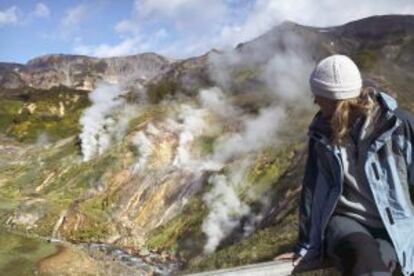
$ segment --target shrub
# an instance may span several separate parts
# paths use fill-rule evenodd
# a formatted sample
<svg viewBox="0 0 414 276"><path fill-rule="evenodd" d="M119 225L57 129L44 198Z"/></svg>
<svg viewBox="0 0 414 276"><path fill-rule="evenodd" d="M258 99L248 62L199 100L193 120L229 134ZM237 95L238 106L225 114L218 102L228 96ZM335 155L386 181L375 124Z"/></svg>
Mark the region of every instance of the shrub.
<svg viewBox="0 0 414 276"><path fill-rule="evenodd" d="M372 51L366 50L362 50L353 55L352 58L359 67L360 68L363 70L368 70L373 69L376 64L378 60L378 58L376 54Z"/></svg>
<svg viewBox="0 0 414 276"><path fill-rule="evenodd" d="M159 103L161 101L168 95L174 95L178 89L178 85L175 81L171 80L163 80L157 83L151 84L147 87L147 93L150 103L155 104Z"/></svg>

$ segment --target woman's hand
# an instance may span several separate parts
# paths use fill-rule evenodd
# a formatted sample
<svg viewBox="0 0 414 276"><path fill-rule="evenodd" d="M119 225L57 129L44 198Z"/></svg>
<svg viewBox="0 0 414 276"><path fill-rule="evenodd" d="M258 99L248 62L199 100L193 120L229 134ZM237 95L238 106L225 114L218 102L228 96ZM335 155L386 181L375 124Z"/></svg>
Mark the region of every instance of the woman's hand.
<svg viewBox="0 0 414 276"><path fill-rule="evenodd" d="M302 260L302 256L293 252L289 252L287 253L286 253L279 255L274 258L274 261L286 261L290 260L292 261L292 265L294 266L298 265L301 260Z"/></svg>

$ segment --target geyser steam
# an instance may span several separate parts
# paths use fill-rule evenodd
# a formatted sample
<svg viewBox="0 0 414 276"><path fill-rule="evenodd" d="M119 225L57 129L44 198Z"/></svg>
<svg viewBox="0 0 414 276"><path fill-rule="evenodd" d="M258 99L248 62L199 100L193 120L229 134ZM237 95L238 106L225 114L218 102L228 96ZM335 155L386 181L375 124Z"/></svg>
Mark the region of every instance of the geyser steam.
<svg viewBox="0 0 414 276"><path fill-rule="evenodd" d="M88 95L93 105L85 110L80 120L80 123L82 127L82 132L79 136L81 141L81 148L83 157L83 161L89 161L95 156L102 154L107 149L111 146L114 141L118 141L122 137L129 119L136 111L136 107L128 105L123 98L119 97L122 93L121 88L117 85L102 83Z"/></svg>

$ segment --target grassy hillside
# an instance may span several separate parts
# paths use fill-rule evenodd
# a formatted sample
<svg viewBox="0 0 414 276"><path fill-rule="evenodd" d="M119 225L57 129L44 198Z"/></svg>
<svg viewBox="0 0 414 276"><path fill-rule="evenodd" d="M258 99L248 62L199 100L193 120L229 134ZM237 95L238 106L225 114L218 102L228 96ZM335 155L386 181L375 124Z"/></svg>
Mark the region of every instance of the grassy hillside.
<svg viewBox="0 0 414 276"><path fill-rule="evenodd" d="M83 109L90 105L86 91L79 91L62 87L49 90L42 90L26 89L23 91L4 90L0 92L0 131L8 136L15 138L19 141L31 143L35 142L39 139L47 139L52 142L79 133L80 131L78 123Z"/></svg>

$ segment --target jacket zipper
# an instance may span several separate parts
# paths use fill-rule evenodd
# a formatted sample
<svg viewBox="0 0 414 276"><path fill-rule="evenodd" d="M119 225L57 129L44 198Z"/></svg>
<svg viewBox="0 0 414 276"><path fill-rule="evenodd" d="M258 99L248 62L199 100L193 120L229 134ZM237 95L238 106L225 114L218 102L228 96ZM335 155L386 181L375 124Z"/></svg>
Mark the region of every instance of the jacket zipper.
<svg viewBox="0 0 414 276"><path fill-rule="evenodd" d="M340 158L335 154L334 155L337 162L338 162L341 178L339 185L339 195L336 197L335 202L321 230L321 245L322 251L321 258L325 258L326 253L324 247L325 235L324 235L330 219L335 211L337 204L338 206L339 199L341 196L343 188L344 176L342 166L342 162Z"/></svg>
<svg viewBox="0 0 414 276"><path fill-rule="evenodd" d="M340 184L339 182L340 190L339 195L337 196L334 204L321 230L321 242L323 245L325 231L329 222L329 221L333 214L339 201L341 195L343 190L343 181L344 177L343 173L342 162L340 158L335 154L334 155L336 160L339 166L340 174ZM341 155L340 151L339 154Z"/></svg>
<svg viewBox="0 0 414 276"><path fill-rule="evenodd" d="M325 222L321 230L321 244L324 240L324 233L328 223L334 212L339 201L340 196L342 193L343 187L343 183L344 175L343 171L341 158L338 157L335 153L333 154L338 164L340 172L340 184L339 182L340 190L339 195L337 196L333 207L330 212L328 217ZM325 146L330 152L331 150L325 144L316 137L314 136L313 138L318 142ZM339 154L341 155L341 153L339 150Z"/></svg>

